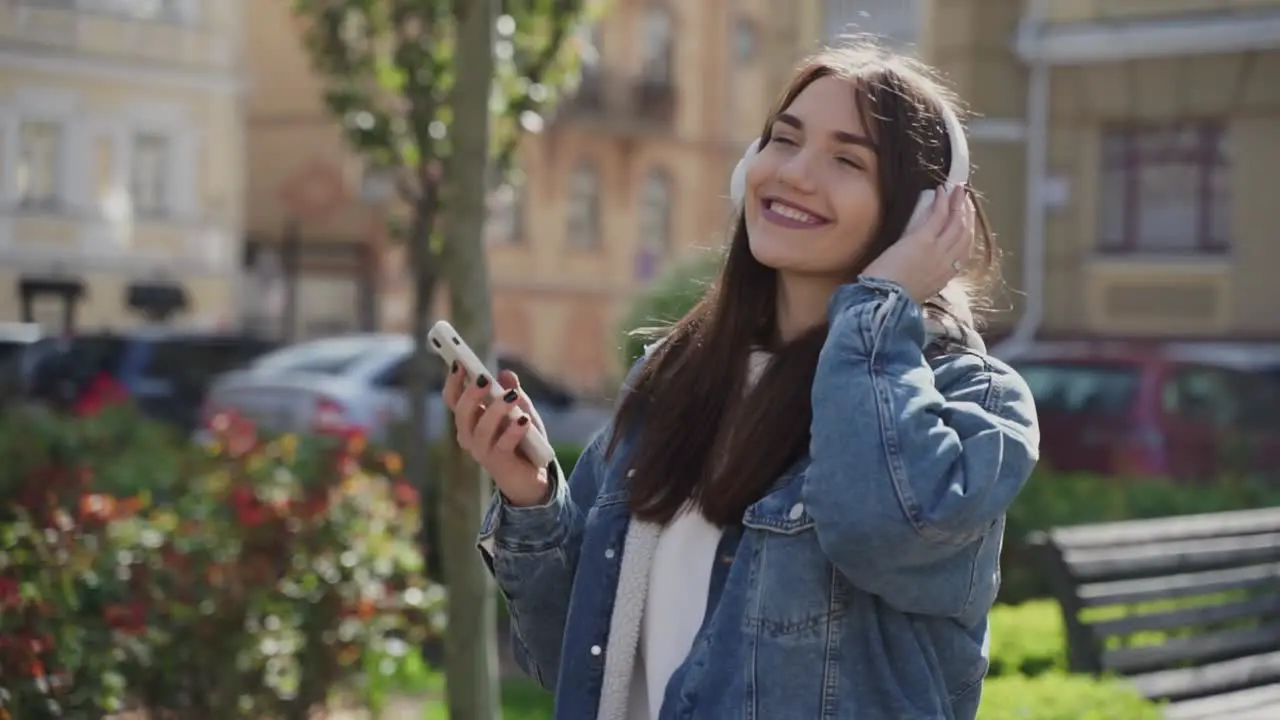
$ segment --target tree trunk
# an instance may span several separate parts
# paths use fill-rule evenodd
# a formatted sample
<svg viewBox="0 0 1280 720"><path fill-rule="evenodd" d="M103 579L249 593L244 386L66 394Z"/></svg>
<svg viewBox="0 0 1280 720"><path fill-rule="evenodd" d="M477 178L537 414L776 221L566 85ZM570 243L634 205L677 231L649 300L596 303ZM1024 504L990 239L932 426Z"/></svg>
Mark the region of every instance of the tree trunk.
<svg viewBox="0 0 1280 720"><path fill-rule="evenodd" d="M438 469L431 466L433 455L427 440L430 436L429 418L427 413L429 388L428 382L432 365L442 362L428 347L427 335L434 315L433 304L438 275L430 245L437 212L437 189L434 183L424 183L421 197L416 200L410 233L407 242L413 289L411 329L413 352L408 382L409 425L407 429L401 428L402 436L393 438L404 454L406 475L419 491L422 504L421 509L422 526L419 539L426 555L431 556L427 541L432 536L430 525L436 521L432 516L435 494L431 485L438 482Z"/></svg>
<svg viewBox="0 0 1280 720"><path fill-rule="evenodd" d="M445 203L449 213L442 256L444 278L449 290L451 323L493 370L490 294L483 235L489 144L489 100L492 88L494 13L492 0L474 0L454 5L460 15L455 63L456 82L450 104L454 111L452 157L445 174ZM489 492L489 483L476 464L452 443L445 443L449 448L438 516L444 574L449 590L449 619L445 640L447 695L451 718L458 720L492 720L500 717L495 588L475 549L475 536Z"/></svg>

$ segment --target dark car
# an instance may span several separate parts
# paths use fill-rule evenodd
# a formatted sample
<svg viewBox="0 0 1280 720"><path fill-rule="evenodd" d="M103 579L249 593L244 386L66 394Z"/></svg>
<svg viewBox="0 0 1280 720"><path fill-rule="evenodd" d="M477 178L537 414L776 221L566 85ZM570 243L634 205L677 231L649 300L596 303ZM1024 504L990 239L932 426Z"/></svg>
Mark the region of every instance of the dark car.
<svg viewBox="0 0 1280 720"><path fill-rule="evenodd" d="M214 376L241 367L274 348L273 342L249 335L168 329L150 329L119 333L88 333L62 338L46 338L38 341L0 371L0 384L5 396L69 408L92 399L85 396L96 391L106 379L131 399L145 415L189 433L197 427L205 394Z"/></svg>

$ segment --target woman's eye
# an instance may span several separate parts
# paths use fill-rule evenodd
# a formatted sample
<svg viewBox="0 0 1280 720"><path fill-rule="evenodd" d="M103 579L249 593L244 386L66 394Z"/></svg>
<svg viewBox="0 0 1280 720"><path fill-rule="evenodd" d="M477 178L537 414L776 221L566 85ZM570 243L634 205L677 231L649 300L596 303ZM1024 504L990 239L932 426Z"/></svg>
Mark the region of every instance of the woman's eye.
<svg viewBox="0 0 1280 720"><path fill-rule="evenodd" d="M836 159L838 163L852 168L860 170L863 168L862 164L855 160L845 157L837 157Z"/></svg>
<svg viewBox="0 0 1280 720"><path fill-rule="evenodd" d="M772 141L784 145L791 146L795 146L798 144L790 138L778 136L772 137Z"/></svg>

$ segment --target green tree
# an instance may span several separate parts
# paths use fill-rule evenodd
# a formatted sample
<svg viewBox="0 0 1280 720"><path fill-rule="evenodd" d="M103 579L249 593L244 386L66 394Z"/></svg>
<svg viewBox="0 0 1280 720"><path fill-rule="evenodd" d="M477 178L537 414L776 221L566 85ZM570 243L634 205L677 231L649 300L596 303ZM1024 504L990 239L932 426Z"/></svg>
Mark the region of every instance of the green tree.
<svg viewBox="0 0 1280 720"><path fill-rule="evenodd" d="M592 0L294 0L312 63L324 83L324 99L368 168L392 180L399 202L409 209L401 235L407 244L414 289L412 323L415 351L410 383L411 437L427 438L426 397L430 355L426 341L438 281L448 287L454 325L480 355L491 359L492 325L482 233L487 191L504 181L514 161L521 135L541 129L543 114L554 105L559 90L572 81L581 52L574 41L577 27L595 7ZM450 589L450 620L445 641L450 711L453 718L498 718L494 618L494 589L472 551L474 533L488 488L478 468L457 452L451 452L441 490L438 516L444 577ZM430 459L424 442L407 446L408 472L425 486Z"/></svg>
<svg viewBox="0 0 1280 720"><path fill-rule="evenodd" d="M714 281L724 259L724 250L702 252L670 267L632 303L621 325L622 337L619 345L622 356L622 368L628 368L643 355L644 347L658 338L672 325L694 308Z"/></svg>

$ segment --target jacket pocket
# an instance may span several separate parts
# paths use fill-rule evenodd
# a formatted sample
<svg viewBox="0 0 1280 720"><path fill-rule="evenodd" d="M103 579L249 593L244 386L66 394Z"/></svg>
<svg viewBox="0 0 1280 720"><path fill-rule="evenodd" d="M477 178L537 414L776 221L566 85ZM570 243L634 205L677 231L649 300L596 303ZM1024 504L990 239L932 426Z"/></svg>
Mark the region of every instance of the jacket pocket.
<svg viewBox="0 0 1280 720"><path fill-rule="evenodd" d="M743 517L744 537L738 553L748 552L751 580L747 585L752 596L747 598L745 620L750 631L763 637L789 638L793 641L809 640L825 643L832 622L844 606L847 587L821 550L814 529L814 523L802 499L804 472L796 471L784 476L770 493L747 509Z"/></svg>

